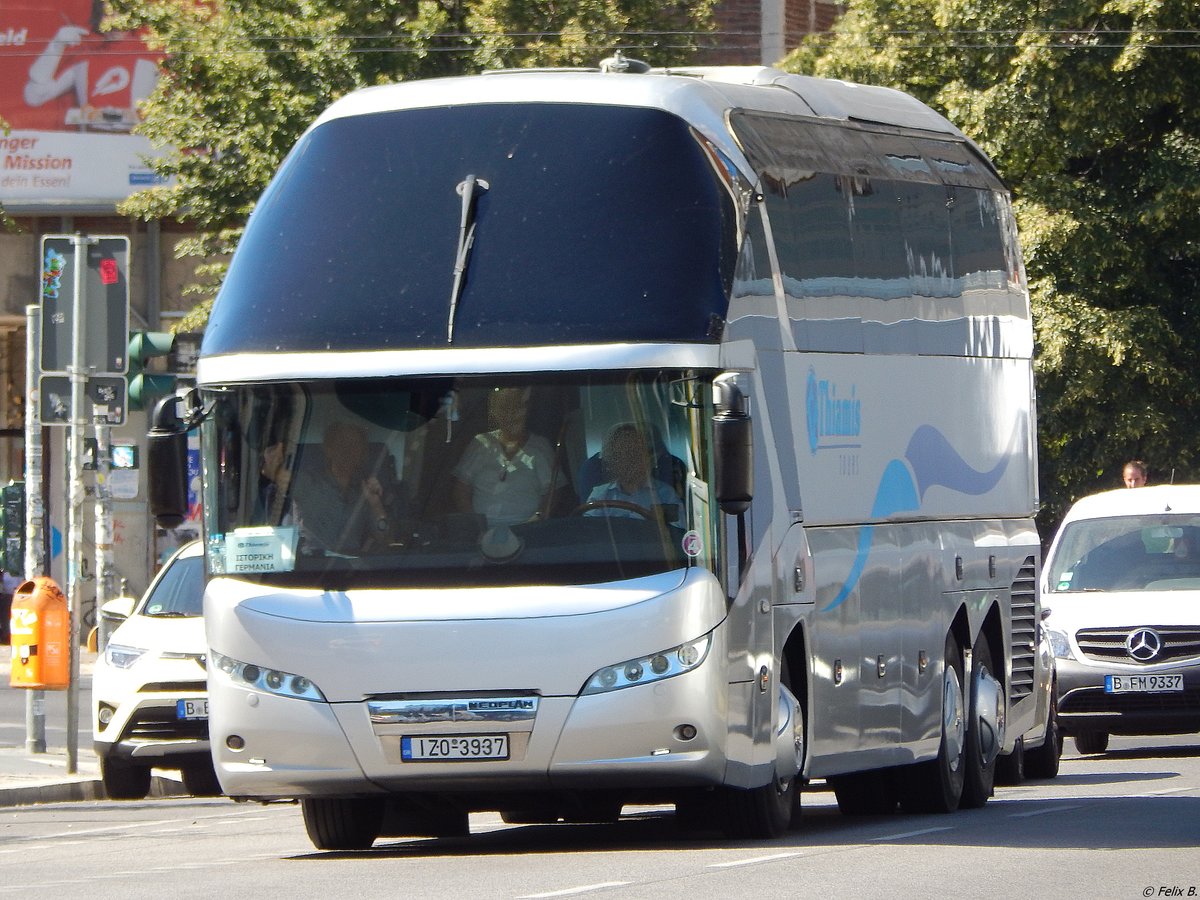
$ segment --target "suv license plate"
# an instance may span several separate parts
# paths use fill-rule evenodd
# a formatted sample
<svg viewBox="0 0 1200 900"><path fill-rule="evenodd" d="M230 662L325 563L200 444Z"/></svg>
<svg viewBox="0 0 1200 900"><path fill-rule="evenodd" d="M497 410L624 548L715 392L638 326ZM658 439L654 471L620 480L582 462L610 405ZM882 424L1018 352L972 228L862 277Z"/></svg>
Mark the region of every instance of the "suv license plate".
<svg viewBox="0 0 1200 900"><path fill-rule="evenodd" d="M489 735L452 735L404 736L401 743L402 759L408 761L505 760L509 758L508 735L503 734Z"/></svg>
<svg viewBox="0 0 1200 900"><path fill-rule="evenodd" d="M181 699L177 701L177 719L208 719L208 698L195 698L193 699Z"/></svg>
<svg viewBox="0 0 1200 900"><path fill-rule="evenodd" d="M1184 688L1182 672L1173 674L1148 675L1105 675L1105 692L1110 694L1121 693L1141 693L1182 692Z"/></svg>

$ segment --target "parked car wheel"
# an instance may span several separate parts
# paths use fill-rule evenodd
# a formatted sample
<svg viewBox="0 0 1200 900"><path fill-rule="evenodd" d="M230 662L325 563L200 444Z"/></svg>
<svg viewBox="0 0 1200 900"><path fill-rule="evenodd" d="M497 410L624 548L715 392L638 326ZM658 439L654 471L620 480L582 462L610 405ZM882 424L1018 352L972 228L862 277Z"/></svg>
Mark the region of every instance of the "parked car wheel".
<svg viewBox="0 0 1200 900"><path fill-rule="evenodd" d="M1104 732L1085 732L1074 736L1074 743L1078 752L1085 755L1100 754L1105 752L1109 743L1109 735Z"/></svg>
<svg viewBox="0 0 1200 900"><path fill-rule="evenodd" d="M1062 736L1059 729L1057 713L1057 686L1053 685L1051 691L1045 741L1040 747L1030 748L1025 752L1025 777L1032 779L1054 779L1059 773L1062 745Z"/></svg>
<svg viewBox="0 0 1200 900"><path fill-rule="evenodd" d="M151 780L151 771L149 767L133 764L121 759L105 758L100 760L101 777L106 796L114 800L143 800L149 792Z"/></svg>

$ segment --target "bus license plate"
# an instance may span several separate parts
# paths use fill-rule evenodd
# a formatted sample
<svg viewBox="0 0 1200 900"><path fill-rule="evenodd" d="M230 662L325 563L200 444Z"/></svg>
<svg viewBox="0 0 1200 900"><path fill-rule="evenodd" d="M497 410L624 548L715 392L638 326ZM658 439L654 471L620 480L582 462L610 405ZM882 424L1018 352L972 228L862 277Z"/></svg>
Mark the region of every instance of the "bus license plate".
<svg viewBox="0 0 1200 900"><path fill-rule="evenodd" d="M491 735L459 735L403 736L401 746L403 761L504 760L509 758L508 734Z"/></svg>
<svg viewBox="0 0 1200 900"><path fill-rule="evenodd" d="M207 698L194 698L192 699L181 699L177 701L177 719L208 719L208 702Z"/></svg>
<svg viewBox="0 0 1200 900"><path fill-rule="evenodd" d="M1182 692L1184 688L1182 672L1173 674L1145 675L1105 675L1105 692L1110 694L1121 693L1141 693Z"/></svg>

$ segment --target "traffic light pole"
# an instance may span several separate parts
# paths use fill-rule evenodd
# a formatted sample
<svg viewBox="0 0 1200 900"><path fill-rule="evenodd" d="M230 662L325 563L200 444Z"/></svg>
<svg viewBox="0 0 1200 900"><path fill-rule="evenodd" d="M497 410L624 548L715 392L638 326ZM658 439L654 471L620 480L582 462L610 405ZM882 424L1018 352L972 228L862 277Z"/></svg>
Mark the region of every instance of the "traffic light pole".
<svg viewBox="0 0 1200 900"><path fill-rule="evenodd" d="M97 415L95 425L96 452L95 465L95 487L94 520L96 560L96 595L95 602L97 633L97 648L102 652L107 643L108 637L105 619L102 613L103 604L113 597L114 566L113 561L113 522L110 480L110 427L104 423L102 417Z"/></svg>
<svg viewBox="0 0 1200 900"><path fill-rule="evenodd" d="M25 435L26 533L24 575L27 580L47 573L44 540L44 510L42 498L43 470L42 430L37 403L27 402L25 406ZM26 751L30 753L43 753L47 752L44 704L44 691L31 689L26 691ZM26 382L28 396L38 383L40 347L41 307L37 304L26 306Z"/></svg>
<svg viewBox="0 0 1200 900"><path fill-rule="evenodd" d="M79 643L83 577L82 555L83 545L83 516L86 494L83 476L85 432L88 426L86 405L88 373L86 362L86 318L87 306L85 302L88 237L76 233L71 239L74 255L75 284L71 344L71 363L68 369L71 391L71 409L68 463L70 476L68 520L68 568L67 591L70 619L69 660L69 676L67 706L67 774L76 774L78 763L79 723Z"/></svg>

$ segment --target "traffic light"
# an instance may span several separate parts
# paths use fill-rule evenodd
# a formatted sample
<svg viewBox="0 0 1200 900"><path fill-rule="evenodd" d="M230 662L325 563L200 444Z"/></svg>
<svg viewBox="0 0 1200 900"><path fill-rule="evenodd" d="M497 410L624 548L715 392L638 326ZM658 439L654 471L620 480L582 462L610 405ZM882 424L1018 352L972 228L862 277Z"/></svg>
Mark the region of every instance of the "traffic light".
<svg viewBox="0 0 1200 900"><path fill-rule="evenodd" d="M0 489L0 539L3 543L0 547L0 567L7 572L18 575L24 571L25 563L25 487L23 482L12 481Z"/></svg>
<svg viewBox="0 0 1200 900"><path fill-rule="evenodd" d="M147 372L146 367L150 360L166 356L172 352L175 340L175 334L160 332L135 332L130 335L128 347L128 407L136 411L152 407L156 400L173 392L176 385L176 376L172 374Z"/></svg>

